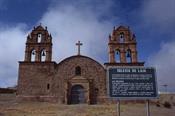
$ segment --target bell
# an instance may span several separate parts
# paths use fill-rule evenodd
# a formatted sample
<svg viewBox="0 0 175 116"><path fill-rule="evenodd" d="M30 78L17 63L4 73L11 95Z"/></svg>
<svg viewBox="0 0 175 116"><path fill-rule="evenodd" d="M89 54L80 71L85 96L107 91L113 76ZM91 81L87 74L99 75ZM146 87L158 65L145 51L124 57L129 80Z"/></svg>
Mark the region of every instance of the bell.
<svg viewBox="0 0 175 116"><path fill-rule="evenodd" d="M116 53L118 56L119 52L119 51L117 51Z"/></svg>
<svg viewBox="0 0 175 116"><path fill-rule="evenodd" d="M127 53L127 57L131 57L131 54L129 53Z"/></svg>
<svg viewBox="0 0 175 116"><path fill-rule="evenodd" d="M32 51L32 55L35 55L35 53L36 52Z"/></svg>
<svg viewBox="0 0 175 116"><path fill-rule="evenodd" d="M45 52L42 52L42 56L46 56Z"/></svg>

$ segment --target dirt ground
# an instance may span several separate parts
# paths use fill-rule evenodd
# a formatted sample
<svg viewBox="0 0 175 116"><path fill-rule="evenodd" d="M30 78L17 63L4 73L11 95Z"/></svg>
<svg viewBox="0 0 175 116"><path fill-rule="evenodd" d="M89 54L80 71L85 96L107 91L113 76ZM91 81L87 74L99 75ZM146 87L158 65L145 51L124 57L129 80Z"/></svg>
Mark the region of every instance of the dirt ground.
<svg viewBox="0 0 175 116"><path fill-rule="evenodd" d="M51 103L39 102L28 102L16 103L14 97L15 99L15 95L0 95L0 116L117 116L117 111L116 113L117 105L113 104L107 105L109 104L101 105L88 105L84 104L78 105L63 105ZM137 103L129 103L125 104L121 103L121 116L146 116L146 109L145 104ZM151 104L150 107L151 116L175 116L175 105L173 104L172 103L171 108L165 108L161 103L159 108L156 104Z"/></svg>

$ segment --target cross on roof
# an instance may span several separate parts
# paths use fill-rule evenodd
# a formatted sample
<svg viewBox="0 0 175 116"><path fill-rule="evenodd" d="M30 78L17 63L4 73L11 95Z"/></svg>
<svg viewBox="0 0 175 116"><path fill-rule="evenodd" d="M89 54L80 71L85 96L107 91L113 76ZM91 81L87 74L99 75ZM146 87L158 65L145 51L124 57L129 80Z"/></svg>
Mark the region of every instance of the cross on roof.
<svg viewBox="0 0 175 116"><path fill-rule="evenodd" d="M78 46L78 55L80 55L80 46L84 45L82 44L79 40L77 44L76 42L76 46Z"/></svg>

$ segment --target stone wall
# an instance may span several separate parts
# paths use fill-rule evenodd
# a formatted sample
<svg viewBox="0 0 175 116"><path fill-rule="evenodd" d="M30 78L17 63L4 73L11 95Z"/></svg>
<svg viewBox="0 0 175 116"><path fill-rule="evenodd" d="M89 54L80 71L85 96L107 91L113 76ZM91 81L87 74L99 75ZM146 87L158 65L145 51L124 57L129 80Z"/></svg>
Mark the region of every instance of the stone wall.
<svg viewBox="0 0 175 116"><path fill-rule="evenodd" d="M68 92L68 90L64 90L67 88L63 88L65 84L68 81L76 77L75 70L77 66L81 67L81 74L80 78L84 78L88 80L90 85L89 90L90 95L90 99L94 99L92 98L95 97L95 92L99 92L97 94L97 103L100 98L104 98L105 95L106 97L106 72L103 66L94 60L88 57L82 56L73 56L66 59L59 63L56 70L57 70L55 77L55 82L54 80L57 90L55 90L55 93L60 94L57 96L60 96L60 100L61 98L63 102L65 98L65 92ZM70 87L66 89L71 89ZM80 82L79 84L81 84ZM83 86L83 83L82 84Z"/></svg>
<svg viewBox="0 0 175 116"><path fill-rule="evenodd" d="M20 62L19 67L19 75L18 84L18 88L17 92L18 98L30 100L31 99L36 99L36 100L44 97L45 96L48 100L48 97L52 96L51 87L48 88L48 86L50 86L52 82L55 72L54 67L55 69L55 63L53 62L44 62L46 63L38 62Z"/></svg>
<svg viewBox="0 0 175 116"><path fill-rule="evenodd" d="M58 64L54 62L20 62L19 66L19 70L18 89L17 94L19 99L24 100L31 101L29 100L38 101L49 101L54 102L63 103L67 104L68 97L70 97L66 95L70 92L72 86L67 85L73 81L72 85L80 84L86 88L87 92L86 96L88 101L87 103L96 103L104 101L104 99L106 99L107 92L106 91L106 72L103 66L94 60L88 57L77 55L79 56L74 56L67 58ZM75 73L75 69L78 65L81 69L81 75L77 76Z"/></svg>

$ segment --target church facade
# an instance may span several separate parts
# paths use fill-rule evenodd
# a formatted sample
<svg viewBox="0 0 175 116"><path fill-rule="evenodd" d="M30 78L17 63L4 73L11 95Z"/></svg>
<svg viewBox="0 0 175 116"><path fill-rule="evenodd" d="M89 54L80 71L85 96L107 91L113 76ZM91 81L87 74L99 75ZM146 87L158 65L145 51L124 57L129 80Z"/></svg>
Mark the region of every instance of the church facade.
<svg viewBox="0 0 175 116"><path fill-rule="evenodd" d="M128 27L122 26L113 29L113 32L110 34L108 46L109 50L109 61L103 65L91 58L90 57L81 55L79 50L77 55L69 57L58 63L52 60L52 37L49 33L47 29L40 25L34 28L32 31L27 37L25 52L25 57L24 61L19 61L19 75L18 80L17 99L21 101L35 101L56 102L62 104L77 104L81 103L92 104L102 103L110 101L110 98L108 98L107 85L106 69L110 66L142 66L145 64L142 62L137 62L137 56L136 41L135 36ZM82 44L80 42L76 44L79 46Z"/></svg>

